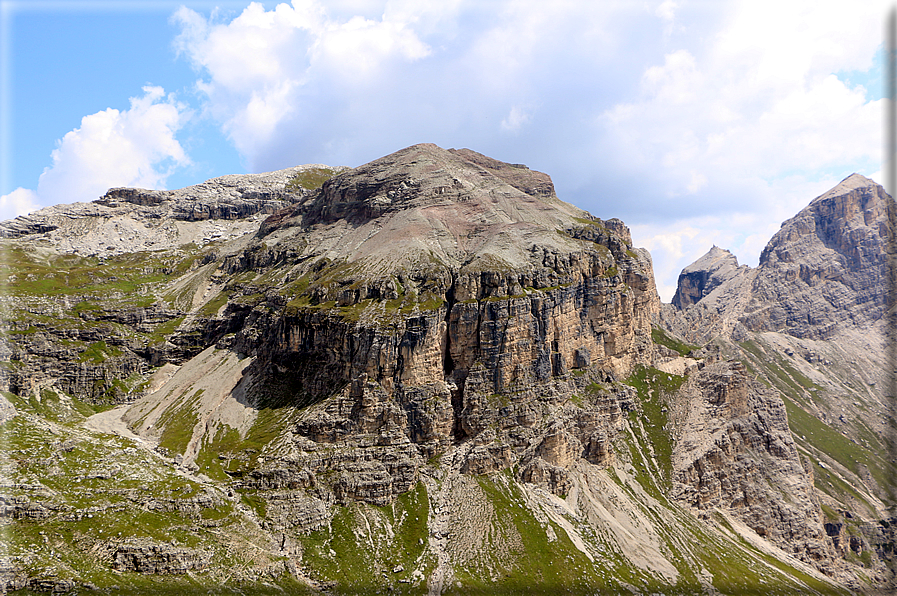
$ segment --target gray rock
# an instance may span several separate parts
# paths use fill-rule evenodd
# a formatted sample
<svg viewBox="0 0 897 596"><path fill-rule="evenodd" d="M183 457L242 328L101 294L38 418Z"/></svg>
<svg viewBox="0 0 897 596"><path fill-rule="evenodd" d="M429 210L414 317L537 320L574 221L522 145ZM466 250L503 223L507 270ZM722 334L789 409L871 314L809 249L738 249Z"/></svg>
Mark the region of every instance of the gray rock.
<svg viewBox="0 0 897 596"><path fill-rule="evenodd" d="M182 575L190 571L201 571L208 566L210 558L208 554L192 549L175 547L165 543L153 543L145 541L134 541L116 546L112 556L112 569L148 574Z"/></svg>
<svg viewBox="0 0 897 596"><path fill-rule="evenodd" d="M681 310L698 302L724 283L728 282L734 278L744 274L748 268L739 266L736 257L729 251L713 246L709 252L687 267L680 274L677 286L677 291L672 300L672 304Z"/></svg>

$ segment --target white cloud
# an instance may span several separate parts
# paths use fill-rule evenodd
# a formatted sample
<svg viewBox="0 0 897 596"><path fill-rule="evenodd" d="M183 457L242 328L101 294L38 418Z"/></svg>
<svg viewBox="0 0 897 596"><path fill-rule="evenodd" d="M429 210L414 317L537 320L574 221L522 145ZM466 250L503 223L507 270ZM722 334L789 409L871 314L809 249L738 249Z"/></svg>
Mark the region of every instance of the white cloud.
<svg viewBox="0 0 897 596"><path fill-rule="evenodd" d="M702 75L698 70L694 58L688 51L683 49L666 55L663 66L653 66L647 69L643 76L643 84L647 92L654 97L654 101L671 105L691 103L696 99L696 93L700 92L704 83Z"/></svg>
<svg viewBox="0 0 897 596"><path fill-rule="evenodd" d="M36 191L19 188L0 199L0 219L6 219L40 207L54 204L95 200L113 186L132 186L150 188L164 188L165 180L174 167L187 165L190 161L175 136L189 113L160 87L143 87L144 95L130 99L130 108L126 110L108 109L83 117L80 126L64 135L51 155L52 165L46 168L39 178Z"/></svg>
<svg viewBox="0 0 897 596"><path fill-rule="evenodd" d="M506 131L513 132L518 131L523 126L529 122L531 118L530 114L523 107L514 105L511 109L506 117L501 121L501 128Z"/></svg>
<svg viewBox="0 0 897 596"><path fill-rule="evenodd" d="M675 12L678 7L678 3L671 0L664 0L657 8L655 11L655 15L666 21L673 21L675 17Z"/></svg>
<svg viewBox="0 0 897 596"><path fill-rule="evenodd" d="M7 194L0 197L0 221L14 218L20 215L24 215L41 207L40 206L36 193L31 190L20 187Z"/></svg>
<svg viewBox="0 0 897 596"><path fill-rule="evenodd" d="M881 167L883 101L869 101L863 86L851 86L836 74L841 71L869 70L882 38L885 3L867 2L848 12L836 4L805 1L767 3L738 1L728 4L717 29L689 47L673 47L643 71L639 95L607 108L596 121L599 147L622 172L631 172L645 189L633 202L626 220L644 206L655 222L633 226L634 235L652 246L660 286L674 289L677 272L715 243L734 251L743 262L753 262L778 225L854 170L869 175ZM702 245L688 256L666 239L670 225L675 229L701 228L702 233L688 240ZM659 7L656 15L669 21L665 7ZM667 197L665 204L650 195L652 187L656 196Z"/></svg>
<svg viewBox="0 0 897 596"><path fill-rule="evenodd" d="M536 117L542 115L542 96L552 95L549 106L567 100L580 109L596 95L580 91L561 97L570 85L592 88L602 85L594 71L597 63L617 69L622 63L614 54L632 38L611 25L616 17L644 13L644 8L624 3L549 3L533 0L424 2L405 0L339 3L295 0L268 10L254 3L236 18L222 23L182 7L172 19L182 30L174 45L196 68L200 77L197 87L210 114L220 123L250 170L259 171L313 161L355 162L360 157L370 159L412 143L427 141L468 146L484 151L513 137L502 132L525 134L536 124L536 135L551 126Z"/></svg>
<svg viewBox="0 0 897 596"><path fill-rule="evenodd" d="M252 169L266 169L273 149L303 141L302 128L319 126L321 122L312 112L329 112L340 107L331 103L338 97L353 97L362 101L367 93L381 86L393 76L392 72L429 56L432 49L419 38L412 26L417 23L426 28L442 13L426 6L416 12L410 3L390 4L379 21L356 15L342 20L329 18L322 5L312 0L294 0L293 5L281 4L267 12L261 4L252 3L232 22L215 24L184 6L173 15L182 30L174 44L205 77L197 87L205 95L210 113L220 121L232 141Z"/></svg>
<svg viewBox="0 0 897 596"><path fill-rule="evenodd" d="M842 69L869 68L880 39L881 4L867 3L853 11L827 9L817 2L792 2L771 5L761 2L735 2L722 27L703 48L673 50L665 55L662 63L646 67L642 79L642 93L640 99L619 103L604 112L599 129L626 153L620 159L658 163L664 166L656 175L675 194L692 185L691 172L714 167L718 183L739 185L746 178L769 180L795 170L815 170L880 160L882 104L866 100L864 87L849 87L833 73Z"/></svg>
<svg viewBox="0 0 897 596"><path fill-rule="evenodd" d="M691 179L686 189L689 194L695 194L707 185L707 179L704 175L694 171L692 171L691 175Z"/></svg>

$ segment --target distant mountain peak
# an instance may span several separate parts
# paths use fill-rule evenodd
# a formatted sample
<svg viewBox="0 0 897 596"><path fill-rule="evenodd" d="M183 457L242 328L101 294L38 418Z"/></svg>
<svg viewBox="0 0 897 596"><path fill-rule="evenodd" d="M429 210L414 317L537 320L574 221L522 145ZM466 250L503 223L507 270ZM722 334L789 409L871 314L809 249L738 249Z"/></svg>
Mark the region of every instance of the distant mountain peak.
<svg viewBox="0 0 897 596"><path fill-rule="evenodd" d="M706 270L711 268L718 267L721 261L725 261L732 264L738 268L738 262L736 256L728 250L717 246L713 245L710 250L682 271L682 274L699 270Z"/></svg>
<svg viewBox="0 0 897 596"><path fill-rule="evenodd" d="M852 173L835 186L812 201L811 204L828 199L832 197L843 195L858 189L879 186L876 182L858 173Z"/></svg>
<svg viewBox="0 0 897 596"><path fill-rule="evenodd" d="M729 251L713 245L709 251L690 265L682 270L679 277L677 291L672 300L672 304L681 310L699 301L737 273L739 269L737 258Z"/></svg>
<svg viewBox="0 0 897 596"><path fill-rule="evenodd" d="M798 338L826 339L846 329L868 329L882 320L886 301L886 263L882 255L886 254L888 213L893 201L882 186L867 177L854 173L812 201L793 217L785 221L763 250L756 269L750 269L750 283L727 284L724 289L716 290L729 279L735 280L739 267L733 254L716 246L681 272L673 304L681 311L699 302L716 312L715 318L739 321L743 328L753 332L783 332ZM734 297L724 303L707 299L708 294L727 291ZM703 321L694 332L703 337L713 326Z"/></svg>

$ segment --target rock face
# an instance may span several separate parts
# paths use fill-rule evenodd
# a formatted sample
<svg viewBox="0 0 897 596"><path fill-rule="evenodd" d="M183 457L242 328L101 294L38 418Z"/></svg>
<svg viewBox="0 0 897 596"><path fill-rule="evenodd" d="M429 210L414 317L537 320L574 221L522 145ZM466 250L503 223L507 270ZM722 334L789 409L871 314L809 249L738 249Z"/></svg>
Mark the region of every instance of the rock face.
<svg viewBox="0 0 897 596"><path fill-rule="evenodd" d="M675 312L668 317L671 327L697 341L705 341L716 334L744 338L744 332L781 332L796 338L830 340L842 331L861 330L882 325L887 297L888 230L895 220L893 201L879 184L855 173L826 193L816 198L796 216L785 222L761 253L759 266L755 270L737 265L734 255L716 247L682 271L672 306L684 313L688 322L677 327Z"/></svg>
<svg viewBox="0 0 897 596"><path fill-rule="evenodd" d="M830 339L841 325L862 329L882 321L886 304L888 284L887 279L888 229L894 220L893 202L881 186L857 174L853 174L831 190L817 198L796 216L785 222L763 250L760 259L759 272L752 285L752 299L741 318L744 325L752 331L781 331L799 338Z"/></svg>
<svg viewBox="0 0 897 596"><path fill-rule="evenodd" d="M763 250L758 268L737 267L734 257L716 247L682 272L674 304L662 308L659 320L670 331L693 342L713 342L730 355L743 360L762 380L785 396L795 441L768 438L763 442L749 436L759 426L744 419L716 427L721 434L706 443L707 453L680 461L681 492L698 505L708 498L717 506L740 509L739 517L752 527L762 526L767 536L773 533L763 519L779 516L779 529L788 527L787 519L805 519L811 510L810 500L819 499L827 508L826 541L820 546L815 525L809 534L779 536L779 542L788 543L811 559L831 550L850 561L869 550L853 523L875 528L894 506L893 399L889 394L888 371L893 369L887 328L888 260L894 249L888 236L895 225L895 203L880 185L855 173L813 201L794 217L786 221ZM797 445L815 471L815 494L809 495L802 489L792 495L793 502L770 504L775 494L756 484L748 491L742 481L735 492L725 489L728 482L754 474L758 444L775 478L799 477L794 458L782 458ZM774 436L780 436L785 424L783 407L770 409L769 401L751 406L756 411L768 411L764 424ZM705 372L691 378L690 383L700 381ZM888 555L875 559L880 565Z"/></svg>
<svg viewBox="0 0 897 596"><path fill-rule="evenodd" d="M730 511L760 535L808 562L831 559L833 553L822 529L811 474L802 468L800 456L788 428L785 406L780 397L750 377L739 362L715 362L690 375L682 394L684 398L679 404L681 418L680 437L673 454L674 483L673 494L700 510L724 509Z"/></svg>
<svg viewBox="0 0 897 596"><path fill-rule="evenodd" d="M193 242L200 243L255 231L256 225L230 225L226 228L213 220L252 222L300 200L310 192L303 184L304 180L332 174L345 169L312 164L263 174L230 175L212 179L198 185L171 191L128 188L113 188L95 202L53 206L0 223L0 238L18 238L40 234L63 251L91 255L110 255L141 250L162 250Z"/></svg>
<svg viewBox="0 0 897 596"><path fill-rule="evenodd" d="M607 464L626 400L605 395L600 411L587 418L556 415L552 410L588 384L570 373L592 369L615 378L627 376L639 362L651 362L650 319L659 306L647 254L632 247L628 231L619 221L604 222L556 199L549 177L468 151L447 151L432 145L416 145L329 180L314 197L274 215L261 228L259 242L225 263L230 273L241 273L260 261L283 268L283 278L300 280L283 288L286 310L271 318L254 309L231 341L233 346L256 357L253 374L261 380L258 393L276 393L265 380L287 375L306 403L322 402L308 409L297 429L297 456L279 468L300 466L314 475L333 468L344 471L332 488L335 500L387 503L416 483L419 468L427 459L463 438L475 440L464 467L472 474L492 473L522 463L521 476L563 491L563 467L579 456ZM339 446L340 460L317 454L323 445ZM546 422L557 418L557 427L541 431Z"/></svg>
<svg viewBox="0 0 897 596"><path fill-rule="evenodd" d="M121 571L131 571L144 574L169 574L180 575L185 574L189 571L200 571L208 565L208 557L189 548L179 548L166 544L128 544L118 546L113 553L112 568Z"/></svg>
<svg viewBox="0 0 897 596"><path fill-rule="evenodd" d="M677 286L677 291L672 300L672 304L681 310L702 300L718 287L745 273L748 267L739 267L736 256L726 250L713 246L709 252L683 270L680 274Z"/></svg>

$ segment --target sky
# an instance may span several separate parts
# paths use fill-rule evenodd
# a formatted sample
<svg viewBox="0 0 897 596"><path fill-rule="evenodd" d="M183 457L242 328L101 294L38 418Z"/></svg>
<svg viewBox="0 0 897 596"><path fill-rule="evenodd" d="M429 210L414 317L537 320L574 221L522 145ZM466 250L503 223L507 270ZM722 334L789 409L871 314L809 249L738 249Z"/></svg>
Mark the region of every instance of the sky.
<svg viewBox="0 0 897 596"><path fill-rule="evenodd" d="M651 250L660 298L671 300L679 271L716 245L731 250L742 264L756 266L760 251L781 223L854 171L882 183L884 20L892 2L803 0L598 0L295 0L291 3L128 1L0 0L2 95L0 99L0 221L52 204L95 200L111 187L178 188L225 174L268 171L308 163L357 166L417 142L471 149L506 162L525 164L552 177L559 197L603 219L620 218L630 227L635 244Z"/></svg>

